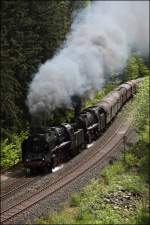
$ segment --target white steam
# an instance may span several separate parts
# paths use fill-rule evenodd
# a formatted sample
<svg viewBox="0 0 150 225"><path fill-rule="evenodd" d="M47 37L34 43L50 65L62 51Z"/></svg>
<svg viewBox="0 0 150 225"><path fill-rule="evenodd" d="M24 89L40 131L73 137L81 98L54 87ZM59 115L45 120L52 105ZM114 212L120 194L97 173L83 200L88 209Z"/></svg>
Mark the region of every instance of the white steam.
<svg viewBox="0 0 150 225"><path fill-rule="evenodd" d="M38 72L35 76L29 88L29 93L27 99L27 103L31 114L42 112L47 112L51 113L56 107L60 107L63 105L71 105L71 95L83 95L86 91L100 89L104 82L106 77L119 72L124 68L131 51L135 50L142 55L148 55L149 51L149 1L94 1L92 5L83 10L75 19L70 32L67 37L64 45L52 59L41 65Z"/></svg>

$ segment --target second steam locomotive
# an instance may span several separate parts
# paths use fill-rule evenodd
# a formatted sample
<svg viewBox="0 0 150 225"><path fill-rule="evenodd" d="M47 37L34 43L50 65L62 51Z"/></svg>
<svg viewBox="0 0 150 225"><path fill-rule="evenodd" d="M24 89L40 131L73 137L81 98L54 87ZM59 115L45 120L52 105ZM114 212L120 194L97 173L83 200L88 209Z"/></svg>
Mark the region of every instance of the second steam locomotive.
<svg viewBox="0 0 150 225"><path fill-rule="evenodd" d="M124 104L133 96L136 91L140 79L132 80L123 84L119 86L102 99L99 103L91 107L87 108L81 112L74 123L64 123L58 126L51 126L40 132L34 133L29 135L27 139L23 141L22 146L22 157L23 163L25 168L31 171L37 171L42 168L50 171L55 167L67 161L76 155L81 151L86 148L86 145L97 139L104 131L113 119Z"/></svg>

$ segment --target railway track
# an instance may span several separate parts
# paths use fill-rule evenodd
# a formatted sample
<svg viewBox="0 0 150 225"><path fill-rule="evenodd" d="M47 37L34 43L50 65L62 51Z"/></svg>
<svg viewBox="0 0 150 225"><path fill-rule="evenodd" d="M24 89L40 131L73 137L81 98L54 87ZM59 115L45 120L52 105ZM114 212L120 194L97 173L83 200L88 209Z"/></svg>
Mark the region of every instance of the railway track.
<svg viewBox="0 0 150 225"><path fill-rule="evenodd" d="M21 164L23 163L19 162L18 163L10 167L5 169L1 169L0 171L0 175L2 175L12 170L13 169L18 168L18 167L23 165Z"/></svg>
<svg viewBox="0 0 150 225"><path fill-rule="evenodd" d="M1 201L5 201L6 200L13 195L14 196L17 191L21 190L21 189L26 187L26 191L28 187L31 183L31 186L33 186L34 181L39 180L44 178L39 176L37 177L39 178L25 178L23 182L22 181L23 178L20 179L22 180L17 179L17 182L12 183L8 186L7 186L3 189L5 190L1 189L1 195L0 197ZM114 122L100 138L100 143L98 143L99 147L101 147L106 141L110 135L111 133L115 132L118 126L118 122L116 119ZM87 153L88 149L86 149L79 155L84 154L84 155L82 158L83 161L86 157L87 158ZM11 200L4 205L6 205L12 206L12 201L15 202L15 201L18 202L18 198L20 198L20 196L15 200L16 199ZM92 151L89 150L88 157L95 152L95 149L92 149ZM30 195L31 197L31 192L27 193L26 194L26 195L23 194L23 196L25 196ZM46 179L45 178L45 183L47 183ZM4 204L2 204L2 208L3 208ZM62 176L60 173L60 176L58 178ZM51 181L47 181L50 183L51 183ZM73 160L75 161L75 157ZM69 171L71 168L70 166ZM85 154L83 153L86 153L86 156ZM76 161L75 164L76 166ZM33 189L32 187L31 189ZM4 208L5 210L5 207Z"/></svg>
<svg viewBox="0 0 150 225"><path fill-rule="evenodd" d="M7 198L11 195L15 193L24 187L28 186L30 184L39 179L39 177L36 177L28 178L24 176L22 179L22 180L17 179L17 181L15 181L9 185L2 189L1 190L0 201L1 201Z"/></svg>
<svg viewBox="0 0 150 225"><path fill-rule="evenodd" d="M6 186L3 188L1 188L1 193L0 198L1 200L5 200L8 197L15 194L15 193L23 188L28 186L28 185L33 183L35 181L41 178L40 177L39 175L38 178L28 178L30 177L26 178L25 176L23 177L20 178L22 179L15 179L15 181L10 184L11 185ZM113 126L110 126L106 132L101 136L101 142L99 143L100 147L105 143L108 138L108 135L109 137L111 133L115 132L118 126L118 125L117 121L114 121ZM90 152L92 154L96 151L92 150L94 151L89 152L88 156L90 156ZM87 151L85 150L84 150L85 152ZM16 164L15 168L17 166ZM11 171L10 169L9 171Z"/></svg>
<svg viewBox="0 0 150 225"><path fill-rule="evenodd" d="M19 215L25 212L30 210L31 206L32 207L48 196L49 196L58 191L66 185L70 183L92 167L105 158L107 158L115 148L123 143L123 136L128 130L129 129L127 125L126 126L126 130L124 130L124 134L119 134L119 131L122 126L122 123L119 127L102 146L100 150L90 151L92 152L89 156L85 158L80 162L73 168L66 173L55 181L49 184L48 184L43 188L35 193L33 195L22 200L16 204L12 206L1 212L1 221L2 223L6 223L17 217ZM95 145L98 149L98 143L95 143Z"/></svg>

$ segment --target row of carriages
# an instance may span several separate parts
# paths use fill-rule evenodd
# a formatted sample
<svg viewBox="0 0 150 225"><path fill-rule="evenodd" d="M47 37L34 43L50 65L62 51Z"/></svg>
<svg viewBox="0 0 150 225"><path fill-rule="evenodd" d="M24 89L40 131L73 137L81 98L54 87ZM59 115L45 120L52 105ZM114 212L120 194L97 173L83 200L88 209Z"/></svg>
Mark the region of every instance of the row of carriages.
<svg viewBox="0 0 150 225"><path fill-rule="evenodd" d="M109 94L105 96L99 104L97 104L99 107L104 109L106 116L106 124L113 120L113 119L117 113L121 108L135 93L137 88L138 82L138 80L132 80L130 81L125 83L119 86L113 91L109 93Z"/></svg>
<svg viewBox="0 0 150 225"><path fill-rule="evenodd" d="M142 79L136 79L125 83L119 86L103 98L100 102L95 105L91 107L87 108L81 112L73 123L64 123L58 126L50 127L45 131L33 134L30 135L27 139L23 141L22 146L22 157L25 168L30 169L30 171L38 170L40 168L50 168L50 170L55 167L67 161L76 155L90 143L95 140L100 136L115 117L122 107L135 93L137 89L139 83Z"/></svg>
<svg viewBox="0 0 150 225"><path fill-rule="evenodd" d="M83 122L86 132L88 141L89 143L93 140L97 138L98 134L101 134L110 123L115 117L122 107L135 93L137 89L138 83L139 83L141 79L135 79L137 80L132 80L125 83L121 85L116 88L102 99L101 101L94 106L86 109L80 114L80 117Z"/></svg>

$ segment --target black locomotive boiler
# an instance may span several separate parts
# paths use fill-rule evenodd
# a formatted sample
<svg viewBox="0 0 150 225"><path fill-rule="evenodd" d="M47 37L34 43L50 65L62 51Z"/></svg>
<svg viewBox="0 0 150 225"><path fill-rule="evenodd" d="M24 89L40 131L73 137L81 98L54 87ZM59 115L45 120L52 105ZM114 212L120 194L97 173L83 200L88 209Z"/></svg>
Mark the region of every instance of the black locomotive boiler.
<svg viewBox="0 0 150 225"><path fill-rule="evenodd" d="M97 139L104 131L110 123L115 117L118 112L122 107L134 94L141 79L135 79L137 80L132 80L121 85L115 89L103 98L99 103L94 106L87 108L80 112L75 122L71 124L67 123L60 124L59 126L51 126L38 132L30 134L27 139L24 140L22 144L22 160L25 168L31 171L38 171L42 169L51 171L51 169L67 161L79 153L82 149L86 148L86 145Z"/></svg>

